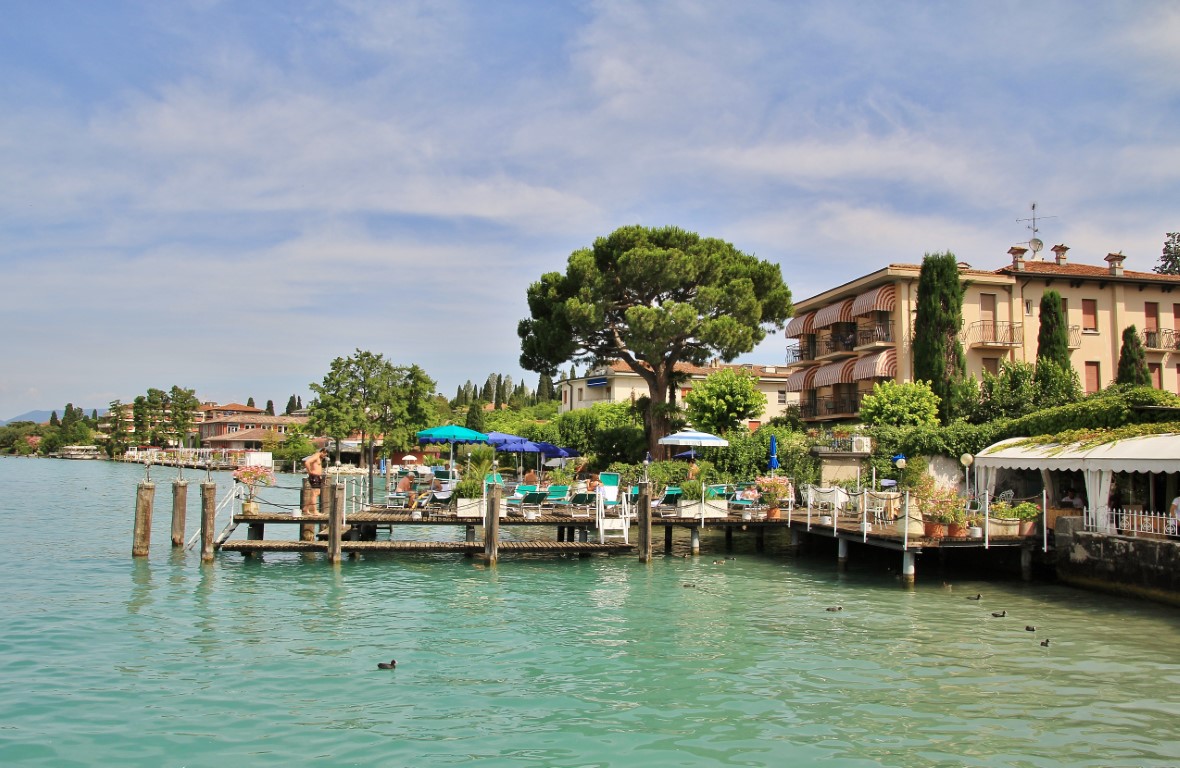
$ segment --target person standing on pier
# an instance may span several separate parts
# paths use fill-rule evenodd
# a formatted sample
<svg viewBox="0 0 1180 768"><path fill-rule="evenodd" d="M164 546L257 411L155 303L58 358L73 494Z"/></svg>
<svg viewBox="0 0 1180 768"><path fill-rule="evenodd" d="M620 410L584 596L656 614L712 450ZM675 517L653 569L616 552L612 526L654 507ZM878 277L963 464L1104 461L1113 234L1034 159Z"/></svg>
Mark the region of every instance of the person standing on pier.
<svg viewBox="0 0 1180 768"><path fill-rule="evenodd" d="M329 454L326 447L302 459L306 471L309 485L311 492L308 497L308 504L302 512L306 515L314 514L318 509L321 491L324 478L324 470L323 463Z"/></svg>

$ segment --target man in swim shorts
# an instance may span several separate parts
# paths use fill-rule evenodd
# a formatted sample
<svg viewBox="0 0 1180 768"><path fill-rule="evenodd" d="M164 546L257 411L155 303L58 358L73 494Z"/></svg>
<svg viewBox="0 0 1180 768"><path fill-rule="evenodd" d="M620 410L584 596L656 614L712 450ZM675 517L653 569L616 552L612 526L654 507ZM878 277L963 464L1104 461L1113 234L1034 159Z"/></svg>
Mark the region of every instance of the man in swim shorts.
<svg viewBox="0 0 1180 768"><path fill-rule="evenodd" d="M307 473L307 478L311 492L308 497L308 503L303 510L304 514L313 514L318 510L321 491L324 478L323 462L328 456L328 448L323 448L318 451L304 458L303 464Z"/></svg>

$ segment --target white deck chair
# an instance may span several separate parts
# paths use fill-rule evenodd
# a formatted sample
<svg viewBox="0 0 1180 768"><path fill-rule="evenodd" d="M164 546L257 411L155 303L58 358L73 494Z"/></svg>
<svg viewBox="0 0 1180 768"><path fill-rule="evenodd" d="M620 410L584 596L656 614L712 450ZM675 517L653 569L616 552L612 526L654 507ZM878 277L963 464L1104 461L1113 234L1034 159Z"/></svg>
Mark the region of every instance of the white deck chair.
<svg viewBox="0 0 1180 768"><path fill-rule="evenodd" d="M600 473L601 485L598 490L598 501L596 505L596 524L599 534L600 543L605 543L608 538L622 539L624 543L629 543L630 515L629 506L624 498L620 500L620 477L618 473Z"/></svg>

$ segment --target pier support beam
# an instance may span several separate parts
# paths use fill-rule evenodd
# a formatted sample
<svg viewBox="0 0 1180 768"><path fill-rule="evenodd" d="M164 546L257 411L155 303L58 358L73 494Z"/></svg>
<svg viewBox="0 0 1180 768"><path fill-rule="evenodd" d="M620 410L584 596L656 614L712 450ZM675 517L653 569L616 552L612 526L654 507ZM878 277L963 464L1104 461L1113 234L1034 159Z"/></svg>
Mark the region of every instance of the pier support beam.
<svg viewBox="0 0 1180 768"><path fill-rule="evenodd" d="M201 562L209 562L213 561L214 542L215 536L214 529L216 510L216 484L212 482L201 483Z"/></svg>
<svg viewBox="0 0 1180 768"><path fill-rule="evenodd" d="M804 541L803 535L797 528L789 528L790 540L789 546L793 554L798 554L800 549L801 549Z"/></svg>
<svg viewBox="0 0 1180 768"><path fill-rule="evenodd" d="M499 516L502 488L498 485L492 485L489 489L485 511L484 528L484 558L487 563L494 565L498 560Z"/></svg>
<svg viewBox="0 0 1180 768"><path fill-rule="evenodd" d="M142 481L137 486L132 553L133 557L147 557L150 549L151 527L154 501L155 483L148 481Z"/></svg>
<svg viewBox="0 0 1180 768"><path fill-rule="evenodd" d="M764 551L765 547L765 536L766 530L765 526L759 526L756 531L755 540L755 550L760 553Z"/></svg>
<svg viewBox="0 0 1180 768"><path fill-rule="evenodd" d="M639 482L638 509L637 513L638 531L637 535L639 552L639 562L650 563L652 559L652 548L651 535L652 531L651 512L650 481Z"/></svg>
<svg viewBox="0 0 1180 768"><path fill-rule="evenodd" d="M726 551L732 551L733 547L733 526L726 526L725 531L725 547Z"/></svg>
<svg viewBox="0 0 1180 768"><path fill-rule="evenodd" d="M336 482L332 484L329 490L331 497L331 505L328 511L328 562L336 565L341 561L342 521L344 508L345 494L344 484Z"/></svg>
<svg viewBox="0 0 1180 768"><path fill-rule="evenodd" d="M173 548L183 547L185 542L186 513L187 509L187 481L179 479L173 481L173 498L171 532L171 542Z"/></svg>
<svg viewBox="0 0 1180 768"><path fill-rule="evenodd" d="M842 572L847 569L848 551L848 543L847 539L842 538L838 540L838 570Z"/></svg>
<svg viewBox="0 0 1180 768"><path fill-rule="evenodd" d="M664 528L664 548L665 554L671 554L673 547L673 526L667 524Z"/></svg>
<svg viewBox="0 0 1180 768"><path fill-rule="evenodd" d="M909 551L903 551L902 556L901 582L904 587L913 587L915 582L915 556L913 552Z"/></svg>
<svg viewBox="0 0 1180 768"><path fill-rule="evenodd" d="M308 478L304 477L301 488L300 495L299 509L294 514L302 517L303 509L311 509L313 494ZM315 541L315 528L314 524L305 523L300 525L299 532L300 540L306 542Z"/></svg>
<svg viewBox="0 0 1180 768"><path fill-rule="evenodd" d="M465 541L468 543L475 543L476 539L475 530L475 525L467 525L465 528ZM464 555L465 558L473 558L473 553L469 550Z"/></svg>
<svg viewBox="0 0 1180 768"><path fill-rule="evenodd" d="M700 529L697 525L690 528L691 540L691 552L694 556L700 554Z"/></svg>
<svg viewBox="0 0 1180 768"><path fill-rule="evenodd" d="M1020 563L1022 580L1027 581L1032 581L1032 548L1024 545L1021 549Z"/></svg>
<svg viewBox="0 0 1180 768"><path fill-rule="evenodd" d="M248 524L247 533L247 539L253 541L260 541L264 539L264 524L252 522ZM244 556L248 558L257 557L261 557L261 553L244 552Z"/></svg>

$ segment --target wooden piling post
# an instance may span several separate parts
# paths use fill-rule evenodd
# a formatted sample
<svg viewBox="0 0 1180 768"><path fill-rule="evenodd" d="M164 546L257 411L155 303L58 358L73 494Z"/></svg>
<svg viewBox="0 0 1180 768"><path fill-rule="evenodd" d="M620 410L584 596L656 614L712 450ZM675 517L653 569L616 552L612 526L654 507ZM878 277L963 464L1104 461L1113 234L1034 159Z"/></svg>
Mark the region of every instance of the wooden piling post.
<svg viewBox="0 0 1180 768"><path fill-rule="evenodd" d="M664 525L664 550L665 554L671 554L673 547L673 541L674 527L671 525Z"/></svg>
<svg viewBox="0 0 1180 768"><path fill-rule="evenodd" d="M335 565L341 561L342 521L344 509L344 501L345 489L342 483L337 482L332 484L330 488L331 504L328 514L328 561Z"/></svg>
<svg viewBox="0 0 1180 768"><path fill-rule="evenodd" d="M185 543L185 536L187 501L187 481L177 478L173 483L173 499L171 533L171 541L173 548L183 547Z"/></svg>
<svg viewBox="0 0 1180 768"><path fill-rule="evenodd" d="M312 490L308 478L304 477L302 483L300 494L300 507L296 514L302 516L303 510L308 509L311 504ZM302 523L299 528L300 534L300 540L304 542L310 542L315 540L315 528L314 524L306 523Z"/></svg>
<svg viewBox="0 0 1180 768"><path fill-rule="evenodd" d="M764 551L765 547L766 526L759 526L755 534L755 551L760 553Z"/></svg>
<svg viewBox="0 0 1180 768"><path fill-rule="evenodd" d="M1021 547L1020 563L1021 571L1021 576L1023 581L1032 581L1032 556L1033 552L1032 547L1027 544Z"/></svg>
<svg viewBox="0 0 1180 768"><path fill-rule="evenodd" d="M725 527L725 547L726 551L732 551L733 547L733 526L730 525Z"/></svg>
<svg viewBox="0 0 1180 768"><path fill-rule="evenodd" d="M489 490L485 512L484 529L484 557L487 563L494 564L498 561L499 512L502 488L498 485L492 485Z"/></svg>
<svg viewBox="0 0 1180 768"><path fill-rule="evenodd" d="M639 561L645 563L652 563L652 549L651 534L652 530L651 511L650 482L645 480L639 483L639 488L637 517L638 527L637 539L639 550Z"/></svg>
<svg viewBox="0 0 1180 768"><path fill-rule="evenodd" d="M133 539L133 557L144 557L149 556L155 484L149 481L141 481L137 487Z"/></svg>
<svg viewBox="0 0 1180 768"><path fill-rule="evenodd" d="M202 506L201 525L201 556L202 562L209 562L213 561L214 539L214 531L216 508L216 484L212 482L201 483L201 502Z"/></svg>

